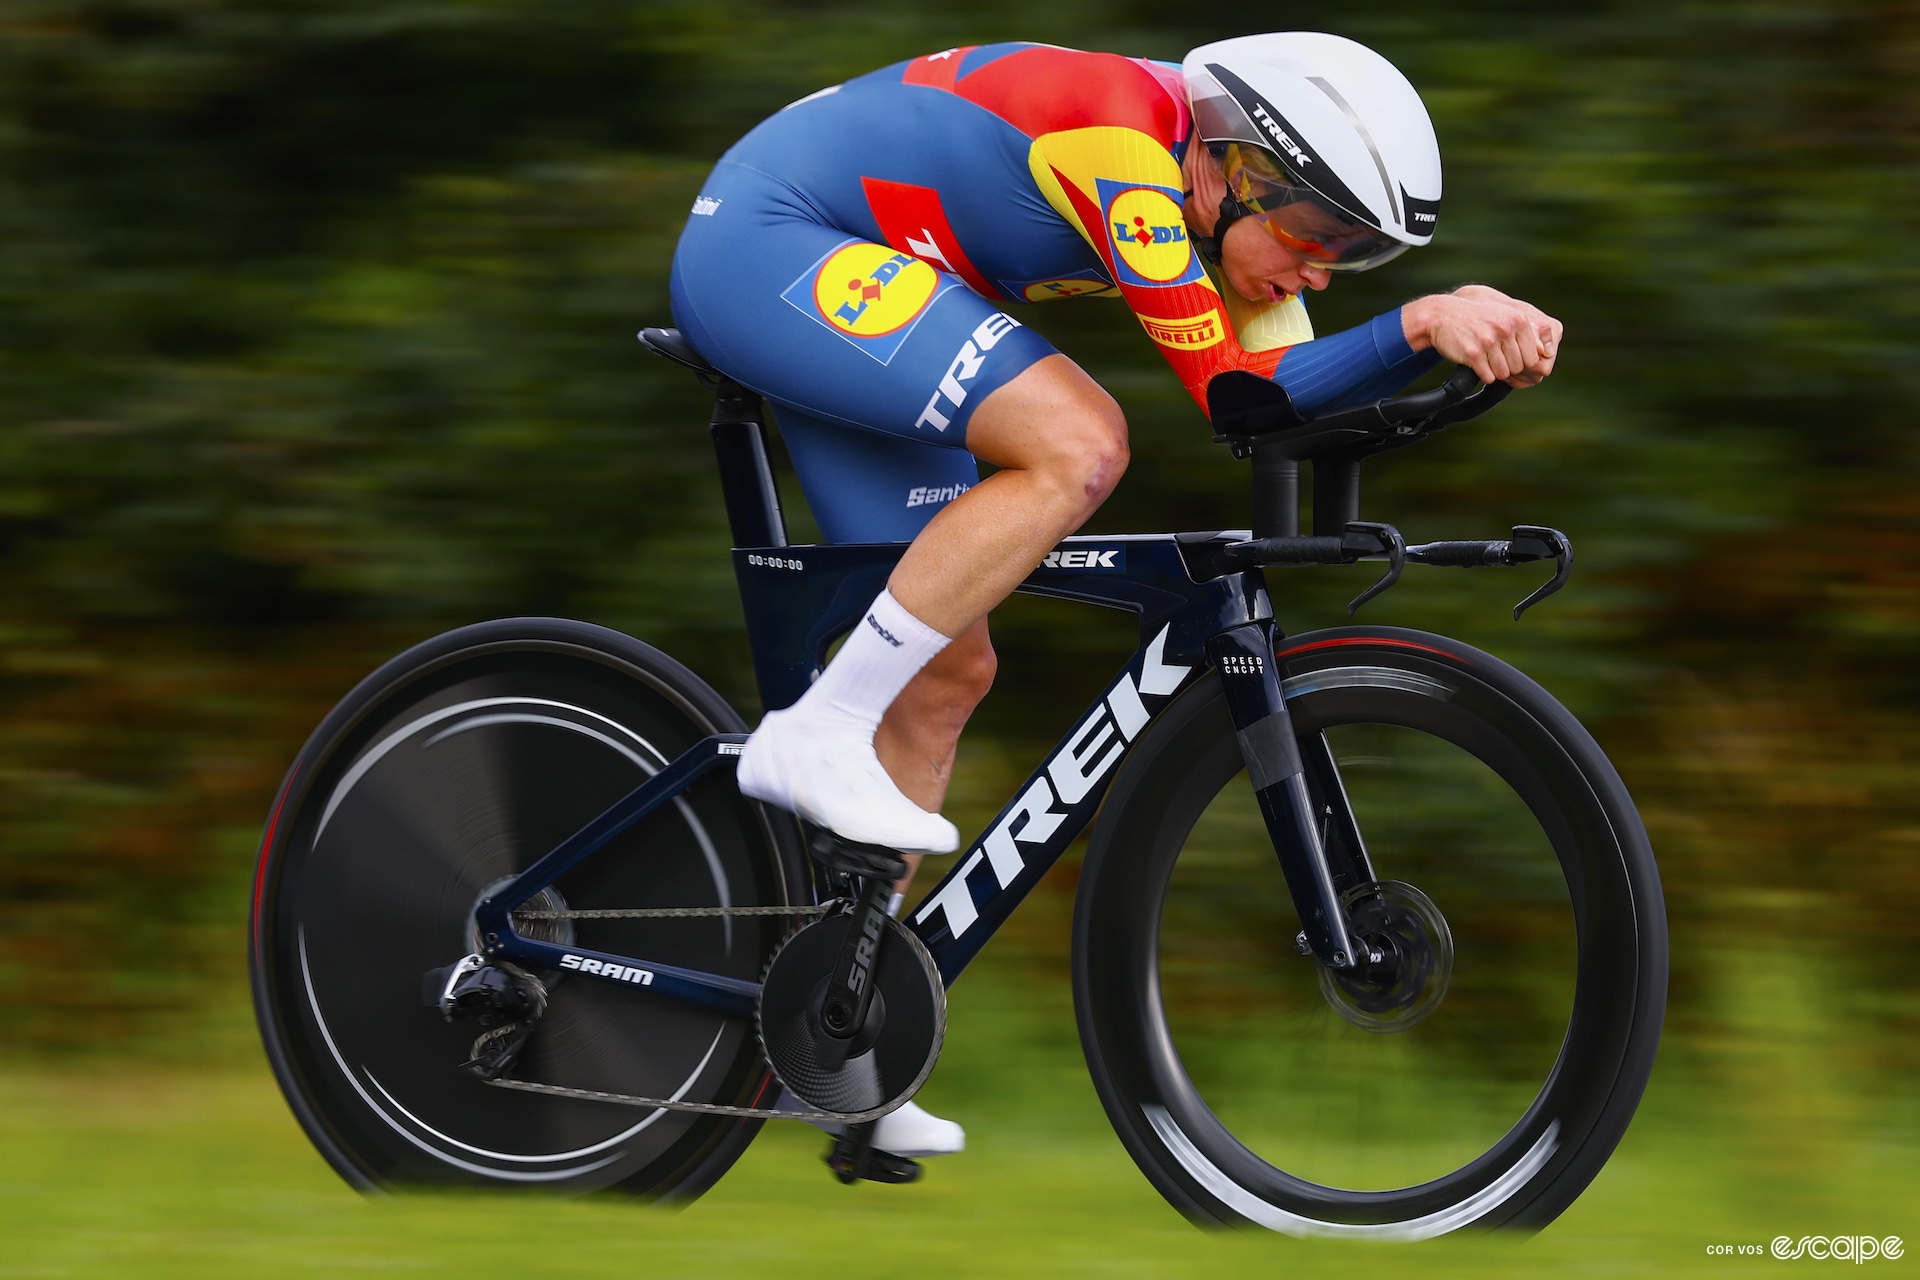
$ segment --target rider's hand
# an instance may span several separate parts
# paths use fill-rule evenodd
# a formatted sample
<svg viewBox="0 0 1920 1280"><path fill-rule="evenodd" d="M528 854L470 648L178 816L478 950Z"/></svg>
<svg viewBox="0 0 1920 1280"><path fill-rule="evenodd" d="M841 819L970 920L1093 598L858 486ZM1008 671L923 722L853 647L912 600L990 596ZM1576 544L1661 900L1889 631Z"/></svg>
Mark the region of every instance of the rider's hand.
<svg viewBox="0 0 1920 1280"><path fill-rule="evenodd" d="M1561 323L1528 303L1484 285L1466 285L1450 294L1424 296L1409 303L1401 310L1404 333L1415 350L1436 349L1444 359L1471 367L1483 382L1503 381L1516 388L1535 386L1552 372L1563 334Z"/></svg>

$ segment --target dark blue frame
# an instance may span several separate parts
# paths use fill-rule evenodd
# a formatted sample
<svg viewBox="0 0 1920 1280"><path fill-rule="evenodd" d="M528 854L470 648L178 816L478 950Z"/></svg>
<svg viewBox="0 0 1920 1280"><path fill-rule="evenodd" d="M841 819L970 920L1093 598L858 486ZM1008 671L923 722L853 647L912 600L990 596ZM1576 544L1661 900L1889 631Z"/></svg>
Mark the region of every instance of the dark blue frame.
<svg viewBox="0 0 1920 1280"><path fill-rule="evenodd" d="M1305 768L1314 768L1322 786L1332 759L1301 761L1272 657L1278 636L1261 570L1210 573L1211 550L1248 535L1241 533L1069 537L1019 586L1018 591L1133 611L1140 620L1137 652L907 920L950 985L1094 816L1124 752L1176 695L1212 670L1222 680L1245 759L1312 950L1324 965L1346 968L1353 953L1313 812ZM736 548L733 555L759 687L768 709L792 705L823 667L831 644L852 627L882 588L908 543L787 546L765 448L757 398L723 382L712 427ZM737 758L744 735L715 735L696 744L480 904L475 913L485 953L537 969L566 968L745 1018L753 1016L759 984L637 959L524 938L512 926L512 911L708 772ZM1340 867L1339 881L1372 878L1363 867Z"/></svg>

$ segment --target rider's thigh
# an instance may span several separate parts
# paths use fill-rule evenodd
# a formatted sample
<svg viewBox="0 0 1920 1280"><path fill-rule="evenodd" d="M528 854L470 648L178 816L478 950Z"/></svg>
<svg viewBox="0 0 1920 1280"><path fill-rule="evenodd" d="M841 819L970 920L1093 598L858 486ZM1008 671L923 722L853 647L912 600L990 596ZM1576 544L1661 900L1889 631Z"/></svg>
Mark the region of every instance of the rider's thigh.
<svg viewBox="0 0 1920 1280"><path fill-rule="evenodd" d="M743 166L723 161L706 184L714 212L690 218L676 253L670 282L674 317L698 351L731 377L773 401L821 418L930 445L964 450L970 417L997 389L1055 351L1050 343L959 281L918 258L825 224L795 201L791 189Z"/></svg>
<svg viewBox="0 0 1920 1280"><path fill-rule="evenodd" d="M991 394L974 414L967 431L967 444L974 455L997 466L1046 473L1079 487L1094 504L1105 497L1124 471L1129 457L1127 423L1115 399L1069 358L1057 353L1037 362Z"/></svg>
<svg viewBox="0 0 1920 1280"><path fill-rule="evenodd" d="M827 543L905 542L913 540L938 511L979 482L978 468L972 454L828 421L777 403L773 412L808 504Z"/></svg>

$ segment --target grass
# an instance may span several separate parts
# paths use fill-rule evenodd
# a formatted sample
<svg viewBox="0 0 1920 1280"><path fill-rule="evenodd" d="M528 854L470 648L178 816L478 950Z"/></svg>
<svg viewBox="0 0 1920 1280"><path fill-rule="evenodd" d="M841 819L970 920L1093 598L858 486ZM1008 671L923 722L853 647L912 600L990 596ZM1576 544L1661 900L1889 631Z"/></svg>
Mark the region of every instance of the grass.
<svg viewBox="0 0 1920 1280"><path fill-rule="evenodd" d="M920 1185L839 1187L818 1162L824 1139L800 1125L770 1125L736 1168L701 1202L675 1213L617 1199L422 1193L367 1199L348 1190L312 1152L258 1061L205 1068L15 1066L0 1074L0 1276L289 1277L378 1274L432 1277L797 1277L845 1274L850 1250L868 1250L879 1269L940 1276L1214 1277L1378 1272L1426 1276L1720 1275L1779 1267L1772 1259L1707 1256L1710 1245L1767 1243L1775 1234L1911 1234L1920 1171L1910 1114L1867 1103L1868 1093L1828 1073L1816 1040L1757 1036L1742 1050L1715 1058L1682 1045L1664 1063L1635 1128L1595 1185L1557 1224L1530 1240L1465 1235L1414 1245L1359 1245L1194 1229L1160 1202L1107 1129L1074 1045L1064 984L1025 964L982 965L956 988L950 1048L924 1098L969 1125L969 1151L931 1164Z"/></svg>

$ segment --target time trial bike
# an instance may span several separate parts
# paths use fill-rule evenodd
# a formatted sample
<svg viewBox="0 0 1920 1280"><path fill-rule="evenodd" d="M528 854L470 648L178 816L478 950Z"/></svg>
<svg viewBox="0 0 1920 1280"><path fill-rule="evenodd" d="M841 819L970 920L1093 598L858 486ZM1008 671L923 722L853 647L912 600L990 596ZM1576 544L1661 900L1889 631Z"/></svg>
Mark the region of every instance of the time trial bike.
<svg viewBox="0 0 1920 1280"><path fill-rule="evenodd" d="M1123 1146L1169 1203L1195 1221L1358 1238L1418 1239L1470 1226L1536 1229L1563 1211L1597 1174L1625 1132L1651 1071L1665 1004L1668 937L1656 864L1629 793L1589 733L1539 685L1495 657L1434 633L1353 624L1286 637L1274 623L1266 568L1377 560L1388 566L1373 596L1411 564L1468 567L1551 561L1556 572L1514 615L1566 581L1573 550L1555 529L1517 525L1508 538L1407 545L1394 527L1358 519L1361 462L1488 411L1507 391L1460 370L1443 387L1304 418L1270 380L1229 373L1209 390L1217 440L1253 466L1251 530L1067 538L1020 590L1135 614L1139 649L933 889L899 920L886 912L896 855L843 842L739 795L732 777L747 725L711 687L657 648L586 622L524 617L464 627L416 646L367 677L320 724L286 774L261 841L251 926L252 991L272 1068L305 1132L343 1178L362 1188L431 1184L602 1189L685 1200L713 1185L771 1116L839 1122L829 1162L842 1179L908 1180L914 1167L869 1148L873 1122L914 1095L945 1039L947 989L1090 821L1072 929L1072 991L1090 1079ZM788 545L757 396L714 371L672 330L645 330L648 347L693 369L716 395L711 423L755 673L767 708L795 701L883 585L905 545ZM1311 533L1299 534L1300 463L1311 465ZM774 1109L784 1083L800 1106Z"/></svg>

